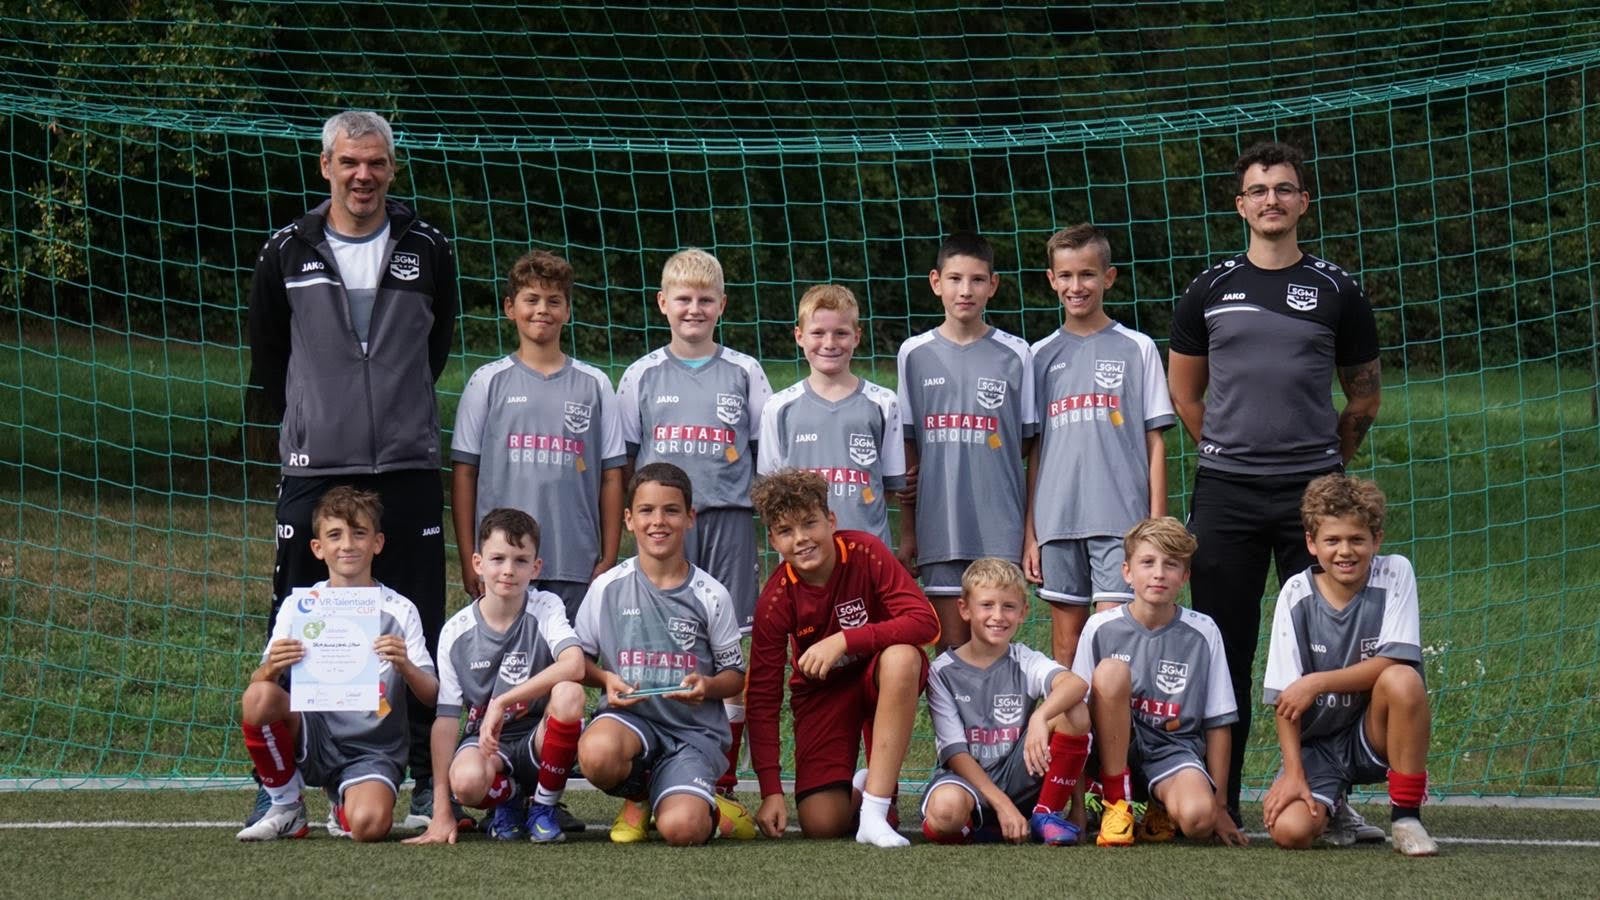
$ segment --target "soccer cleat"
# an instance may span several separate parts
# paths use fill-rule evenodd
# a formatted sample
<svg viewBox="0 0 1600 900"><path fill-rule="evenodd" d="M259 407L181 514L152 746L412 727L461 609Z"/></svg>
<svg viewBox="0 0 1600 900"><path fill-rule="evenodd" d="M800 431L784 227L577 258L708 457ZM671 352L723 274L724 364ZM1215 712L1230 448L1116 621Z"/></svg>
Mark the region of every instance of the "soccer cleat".
<svg viewBox="0 0 1600 900"><path fill-rule="evenodd" d="M298 800L292 804L282 805L274 805L254 824L239 831L236 836L239 841L252 842L304 838L309 832L304 804Z"/></svg>
<svg viewBox="0 0 1600 900"><path fill-rule="evenodd" d="M1408 817L1395 820L1391 825L1393 847L1396 852L1408 857L1436 856L1438 852L1437 844L1417 818Z"/></svg>
<svg viewBox="0 0 1600 900"><path fill-rule="evenodd" d="M641 803L626 800L609 830L609 839L614 843L624 844L648 841L649 831L649 813Z"/></svg>
<svg viewBox="0 0 1600 900"><path fill-rule="evenodd" d="M349 837L351 833L346 824L340 800L340 794L338 790L333 788L323 788L324 792L329 804L329 810L325 827L330 837Z"/></svg>
<svg viewBox="0 0 1600 900"><path fill-rule="evenodd" d="M732 797L722 794L716 794L715 801L719 816L715 834L719 838L738 840L751 840L755 838L757 831L753 818L746 808Z"/></svg>
<svg viewBox="0 0 1600 900"><path fill-rule="evenodd" d="M1097 845L1103 847L1130 846L1134 843L1134 817L1128 801L1121 800L1105 805L1102 812L1099 834L1097 838Z"/></svg>
<svg viewBox="0 0 1600 900"><path fill-rule="evenodd" d="M529 804L525 821L525 825L529 840L535 843L558 843L564 841L566 836L559 823L555 807L541 804Z"/></svg>
<svg viewBox="0 0 1600 900"><path fill-rule="evenodd" d="M517 799L513 799L494 808L486 820L485 833L494 840L505 841L521 840L529 836L524 824L525 806Z"/></svg>
<svg viewBox="0 0 1600 900"><path fill-rule="evenodd" d="M1369 823L1354 808L1347 799L1341 799L1336 805L1321 836L1321 840L1326 844L1337 847L1347 847L1359 843L1371 843L1383 841L1386 837L1382 829Z"/></svg>
<svg viewBox="0 0 1600 900"><path fill-rule="evenodd" d="M1035 842L1050 846L1070 846L1078 843L1080 836L1079 829L1059 813L1047 811L1035 811L1030 816L1030 834Z"/></svg>
<svg viewBox="0 0 1600 900"><path fill-rule="evenodd" d="M256 824L272 807L271 797L263 786L259 786L253 800L253 805L243 824L247 827Z"/></svg>
<svg viewBox="0 0 1600 900"><path fill-rule="evenodd" d="M452 798L451 807L455 819L458 832L472 832L477 830L478 824L477 820L470 814L456 801Z"/></svg>
<svg viewBox="0 0 1600 900"><path fill-rule="evenodd" d="M557 803L555 807L556 820L565 833L582 833L586 831L587 826L585 822L572 814L568 809L565 803Z"/></svg>
<svg viewBox="0 0 1600 900"><path fill-rule="evenodd" d="M1162 843L1171 841L1176 837L1178 829L1162 803L1152 800L1147 804L1145 813L1136 826L1135 837L1139 843Z"/></svg>
<svg viewBox="0 0 1600 900"><path fill-rule="evenodd" d="M403 827L411 829L426 829L431 822L433 811L433 785L431 775L415 778L407 814L403 821Z"/></svg>

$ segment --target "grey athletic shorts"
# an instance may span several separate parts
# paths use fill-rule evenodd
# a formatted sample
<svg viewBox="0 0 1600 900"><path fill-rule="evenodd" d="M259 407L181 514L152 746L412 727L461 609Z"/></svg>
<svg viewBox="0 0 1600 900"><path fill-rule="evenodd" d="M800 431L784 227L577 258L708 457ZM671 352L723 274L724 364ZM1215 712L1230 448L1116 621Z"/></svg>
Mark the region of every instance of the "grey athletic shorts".
<svg viewBox="0 0 1600 900"><path fill-rule="evenodd" d="M741 633L750 634L758 592L759 561L757 556L755 525L752 511L748 509L718 508L697 511L694 525L685 535L685 554L689 562L705 570L729 591Z"/></svg>
<svg viewBox="0 0 1600 900"><path fill-rule="evenodd" d="M300 741L295 761L306 785L337 789L341 799L345 790L352 785L368 781L382 781L396 796L403 774L403 762L409 749L403 746L397 749L399 759L364 750L349 753L335 741L321 716L314 712L301 713Z"/></svg>
<svg viewBox="0 0 1600 900"><path fill-rule="evenodd" d="M632 730L642 740L644 751L635 759L632 773L625 781L606 793L625 798L648 792L651 809L655 809L664 797L684 792L699 797L716 810L714 795L715 782L729 766L726 755L714 748L704 747L671 734L649 721L626 710L607 710L597 714L589 724L609 718Z"/></svg>
<svg viewBox="0 0 1600 900"><path fill-rule="evenodd" d="M1037 802L1042 788L1042 779L1034 777L1027 771L1025 758L1019 746L1003 762L998 771L987 772L998 788L1010 798L1015 806L1026 816ZM993 819L992 811L974 786L964 778L944 768L936 768L924 792L922 812L926 817L926 803L934 790L943 785L954 785L966 791L974 801L975 825L980 828Z"/></svg>
<svg viewBox="0 0 1600 900"><path fill-rule="evenodd" d="M919 576L926 594L935 599L960 597L962 590L962 577L973 560L950 560L918 565Z"/></svg>
<svg viewBox="0 0 1600 900"><path fill-rule="evenodd" d="M1040 546L1041 568L1044 583L1038 589L1038 597L1053 604L1087 605L1092 602L1126 602L1133 599L1133 589L1122 577L1124 556L1123 543L1121 537L1095 536L1085 538L1050 541Z"/></svg>
<svg viewBox="0 0 1600 900"><path fill-rule="evenodd" d="M1367 742L1363 722L1358 722L1342 731L1301 745L1302 763L1311 795L1331 812L1339 798L1345 796L1352 785L1385 782L1389 766Z"/></svg>

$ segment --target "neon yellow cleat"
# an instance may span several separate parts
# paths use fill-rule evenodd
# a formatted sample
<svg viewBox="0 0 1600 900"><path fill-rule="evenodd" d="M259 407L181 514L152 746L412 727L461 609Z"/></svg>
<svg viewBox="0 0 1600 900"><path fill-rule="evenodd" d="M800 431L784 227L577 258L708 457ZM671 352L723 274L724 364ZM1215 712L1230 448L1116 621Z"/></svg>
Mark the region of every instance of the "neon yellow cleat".
<svg viewBox="0 0 1600 900"><path fill-rule="evenodd" d="M719 815L715 836L723 839L750 840L756 838L757 828L752 816L745 807L736 800L726 795L718 794L715 799Z"/></svg>
<svg viewBox="0 0 1600 900"><path fill-rule="evenodd" d="M1134 820L1131 808L1126 800L1119 800L1105 805L1101 818L1100 832L1097 838L1097 845L1102 847L1131 846L1134 842Z"/></svg>
<svg viewBox="0 0 1600 900"><path fill-rule="evenodd" d="M648 811L642 804L628 799L619 811L609 831L610 840L614 843L623 844L643 842L649 838L650 816Z"/></svg>

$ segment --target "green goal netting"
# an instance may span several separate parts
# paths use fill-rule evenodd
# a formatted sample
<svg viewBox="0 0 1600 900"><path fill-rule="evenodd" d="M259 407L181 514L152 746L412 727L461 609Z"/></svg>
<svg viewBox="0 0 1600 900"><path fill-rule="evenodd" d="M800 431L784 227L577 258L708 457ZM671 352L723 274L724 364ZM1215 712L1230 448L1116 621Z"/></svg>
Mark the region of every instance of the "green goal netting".
<svg viewBox="0 0 1600 900"><path fill-rule="evenodd" d="M990 309L993 323L1034 341L1060 322L1042 273L1044 239L1057 227L1089 219L1109 230L1122 276L1108 298L1112 315L1166 343L1173 298L1204 266L1245 246L1228 174L1243 145L1277 136L1307 149L1314 206L1303 230L1309 249L1356 272L1378 309L1385 379L1383 410L1353 469L1378 480L1392 501L1387 548L1411 556L1421 577L1425 668L1434 712L1431 777L1440 794L1600 797L1600 432L1596 424L1596 269L1600 216L1600 4L1567 2L1024 4L891 0L839 5L763 2L662 5L595 0L529 9L469 3L285 4L180 0L161 5L46 1L0 12L0 779L11 785L243 778L248 764L235 723L238 694L266 635L276 470L271 423L251 422L240 388L250 367L242 327L249 273L264 237L326 194L315 160L321 119L343 107L377 108L396 124L403 170L393 192L456 238L465 311L440 395L447 424L468 373L516 344L498 315L499 277L530 246L562 252L578 270L571 349L614 373L667 336L652 299L662 260L686 244L713 249L729 273L722 341L761 358L779 388L802 374L790 327L798 294L822 280L850 285L865 304L860 373L892 384L897 344L938 321L926 277L940 235L970 227L995 241L1003 284ZM1247 761L1247 787L1261 788L1277 764L1270 724L1260 716ZM1168 436L1173 510L1183 512L1193 448L1175 431ZM931 734L923 722L904 778L915 783L931 762ZM1024 637L1047 645L1038 606Z"/></svg>

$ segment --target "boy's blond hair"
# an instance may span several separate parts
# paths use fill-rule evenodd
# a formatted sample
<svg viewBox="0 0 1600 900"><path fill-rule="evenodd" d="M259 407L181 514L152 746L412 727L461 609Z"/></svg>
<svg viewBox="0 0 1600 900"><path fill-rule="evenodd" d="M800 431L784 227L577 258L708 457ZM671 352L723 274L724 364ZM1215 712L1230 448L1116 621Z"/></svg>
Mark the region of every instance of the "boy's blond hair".
<svg viewBox="0 0 1600 900"><path fill-rule="evenodd" d="M981 589L1013 590L1026 599L1026 583L1023 573L1017 565L1009 561L993 557L976 559L963 572L961 584L963 597L967 597Z"/></svg>
<svg viewBox="0 0 1600 900"><path fill-rule="evenodd" d="M574 269L567 260L549 251L533 250L519 257L513 264L507 276L507 301L514 299L520 291L537 283L554 284L569 301L574 280Z"/></svg>
<svg viewBox="0 0 1600 900"><path fill-rule="evenodd" d="M1360 520L1376 536L1382 534L1386 512L1386 497L1374 482L1338 473L1331 473L1312 480L1306 488L1301 505L1302 522L1307 535L1314 535L1323 519L1350 517Z"/></svg>
<svg viewBox="0 0 1600 900"><path fill-rule="evenodd" d="M847 317L854 328L859 332L859 305L853 293L845 286L834 284L819 284L808 289L801 298L797 312L797 326L803 329L806 325L808 319L819 311L835 311Z"/></svg>
<svg viewBox="0 0 1600 900"><path fill-rule="evenodd" d="M336 518L353 527L366 523L376 533L381 531L382 503L377 493L358 489L348 485L338 485L327 490L315 506L312 517L312 536L321 537L323 523L327 520Z"/></svg>
<svg viewBox="0 0 1600 900"><path fill-rule="evenodd" d="M1056 251L1064 249L1075 250L1093 246L1099 252L1102 269L1110 268L1111 264L1111 248L1108 236L1097 227L1089 223L1079 223L1057 231L1047 240L1047 267L1053 270Z"/></svg>
<svg viewBox="0 0 1600 900"><path fill-rule="evenodd" d="M671 284L699 288L710 288L719 296L724 293L724 274L720 263L711 253L692 247L680 251L669 258L663 266L661 278L661 291L666 292Z"/></svg>
<svg viewBox="0 0 1600 900"><path fill-rule="evenodd" d="M778 521L819 511L825 514L828 510L828 485L821 475L811 471L794 468L784 468L755 480L751 490L751 503L768 529Z"/></svg>
<svg viewBox="0 0 1600 900"><path fill-rule="evenodd" d="M1131 561L1134 557L1139 544L1149 542L1164 555L1183 560L1186 569L1189 568L1198 545L1194 537L1177 518L1169 516L1146 518L1137 523L1125 533L1123 547L1126 560Z"/></svg>

